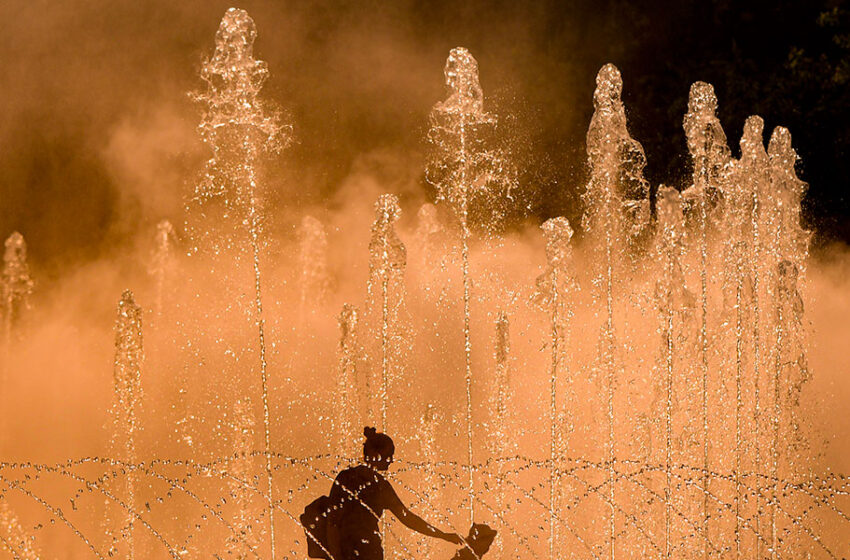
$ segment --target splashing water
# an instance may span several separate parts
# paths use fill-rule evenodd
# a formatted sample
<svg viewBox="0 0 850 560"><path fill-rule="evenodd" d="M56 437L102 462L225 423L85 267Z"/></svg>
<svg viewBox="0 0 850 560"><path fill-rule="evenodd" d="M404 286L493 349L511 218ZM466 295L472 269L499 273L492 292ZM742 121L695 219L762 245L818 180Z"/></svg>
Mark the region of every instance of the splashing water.
<svg viewBox="0 0 850 560"><path fill-rule="evenodd" d="M120 299L116 328L110 456L50 462L0 462L0 546L17 558L56 557L224 558L303 557L306 540L298 516L358 454L361 425L378 424L394 435L399 451L387 476L405 503L436 526L466 534L466 511L497 529L500 536L486 558L840 558L848 554L850 478L830 472L819 475L808 440L811 431L802 397L809 378L807 266L809 235L800 225L799 208L806 186L797 176L790 133L779 126L765 151L762 119L752 116L745 124L740 159L733 158L716 114L718 101L709 83L693 84L684 126L695 174L681 190L660 185L652 221L642 145L628 133L620 72L610 64L599 70L587 142L589 178L579 239L562 216L545 221L541 233L501 236L499 248L485 255L474 234L499 232L500 210L517 184L506 153L489 145L497 119L485 111L476 60L464 49L453 49L444 70L449 94L431 113L432 156L425 174L459 225L464 298L429 298L423 284L452 294L450 225L432 204L420 206L414 235L404 222L399 197L388 193L377 199L368 247L369 282L338 299L330 279L339 262L322 223L306 215L301 221L296 242L275 253L262 208L262 156L285 145L288 133L258 97L269 70L252 56L256 31L245 11L231 9L221 22L214 55L204 64L202 136L213 152L187 210L188 255L182 254L168 222L158 225L150 297L157 309L156 325L142 347L142 311L129 290ZM308 434L288 441L289 454L272 450L265 324L269 321L269 357L312 348L295 340L277 340L273 326L299 324L309 312L311 330L338 343L315 348L316 367L296 371L309 388L290 397L283 420ZM156 394L142 391L159 371L186 373L186 391L215 430L196 433L191 458L167 458L156 440ZM32 288L22 237L7 240L4 274L4 319L27 308ZM380 527L387 558L425 558L447 551L386 521ZM257 450L258 420L257 376L263 408L263 446ZM174 339L185 341L174 361L165 358ZM473 363L472 347L492 349ZM475 409L472 396L480 390L487 398ZM463 357L447 345L463 339ZM495 274L500 255L514 259ZM106 530L95 528L97 517L108 519ZM261 261L274 271L261 279ZM455 382L463 367L463 395Z"/></svg>

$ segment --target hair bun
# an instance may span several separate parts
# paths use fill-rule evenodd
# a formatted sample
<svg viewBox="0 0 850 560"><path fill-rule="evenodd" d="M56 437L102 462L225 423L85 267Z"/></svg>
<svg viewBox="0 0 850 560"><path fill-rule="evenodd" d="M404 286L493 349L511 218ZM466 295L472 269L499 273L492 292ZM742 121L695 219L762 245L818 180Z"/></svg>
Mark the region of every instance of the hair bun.
<svg viewBox="0 0 850 560"><path fill-rule="evenodd" d="M377 434L377 431L375 427L367 427L369 426L365 427L363 433L366 438L373 437Z"/></svg>

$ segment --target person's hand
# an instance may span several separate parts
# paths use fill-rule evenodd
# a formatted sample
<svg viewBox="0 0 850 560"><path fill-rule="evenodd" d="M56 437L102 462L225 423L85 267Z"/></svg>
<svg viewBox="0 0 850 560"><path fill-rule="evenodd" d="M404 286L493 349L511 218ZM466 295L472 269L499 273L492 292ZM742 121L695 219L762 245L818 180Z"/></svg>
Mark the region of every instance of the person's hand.
<svg viewBox="0 0 850 560"><path fill-rule="evenodd" d="M463 538L459 534L453 533L445 533L443 538L450 543L458 545L463 544Z"/></svg>

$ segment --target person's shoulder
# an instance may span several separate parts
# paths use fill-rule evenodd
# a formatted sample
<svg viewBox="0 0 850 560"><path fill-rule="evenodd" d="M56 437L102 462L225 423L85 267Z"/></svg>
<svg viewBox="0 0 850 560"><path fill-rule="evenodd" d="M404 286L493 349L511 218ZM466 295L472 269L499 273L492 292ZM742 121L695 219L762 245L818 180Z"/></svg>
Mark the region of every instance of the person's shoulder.
<svg viewBox="0 0 850 560"><path fill-rule="evenodd" d="M343 470L337 475L336 480L344 482L344 481L357 480L368 478L373 471L368 467L364 465L357 465L355 466L349 467Z"/></svg>

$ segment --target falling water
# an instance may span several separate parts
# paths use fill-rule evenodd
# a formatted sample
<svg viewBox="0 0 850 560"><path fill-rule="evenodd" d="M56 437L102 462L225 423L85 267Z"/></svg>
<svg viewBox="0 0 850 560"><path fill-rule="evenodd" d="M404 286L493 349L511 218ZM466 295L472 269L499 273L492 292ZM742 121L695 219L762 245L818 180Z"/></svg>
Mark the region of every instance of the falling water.
<svg viewBox="0 0 850 560"><path fill-rule="evenodd" d="M495 342L494 346L495 372L493 379L493 390L491 391L490 408L492 415L490 430L490 448L492 456L499 458L506 457L509 451L513 451L510 440L509 428L514 419L510 415L510 409L508 399L510 388L510 325L508 314L503 310L498 313L495 325ZM505 487L500 483L496 491L495 501L497 510L502 511L506 504ZM497 537L497 549L501 557L504 551L503 538ZM504 465L500 462L497 467L496 475L501 480L503 475Z"/></svg>

